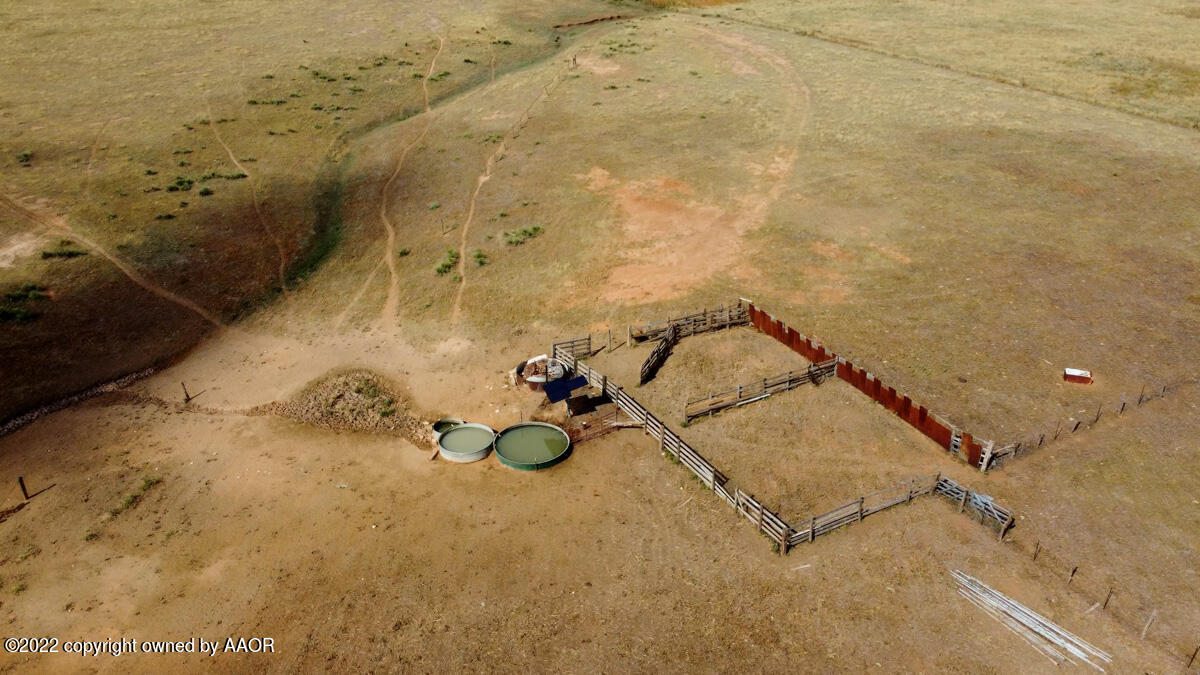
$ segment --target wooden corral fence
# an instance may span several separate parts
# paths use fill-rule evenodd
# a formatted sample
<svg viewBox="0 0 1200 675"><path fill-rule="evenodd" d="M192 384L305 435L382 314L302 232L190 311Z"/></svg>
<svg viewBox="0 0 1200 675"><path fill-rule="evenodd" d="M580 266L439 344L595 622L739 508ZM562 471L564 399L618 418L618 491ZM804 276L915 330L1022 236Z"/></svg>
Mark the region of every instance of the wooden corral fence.
<svg viewBox="0 0 1200 675"><path fill-rule="evenodd" d="M849 518L848 505L809 520L804 529L795 528L752 495L730 485L728 477L718 469L619 386L563 349L556 349L552 355L574 373L585 377L590 385L597 388L648 435L658 441L660 451L683 464L723 501L756 525L759 531L777 545L782 554L798 543L812 540L818 535L859 520L863 517L901 503L908 503L915 497L932 493L945 494L948 488L938 491L943 482L957 490L963 490L958 484L938 476L910 481L899 486L865 496L854 501L854 519ZM1007 510L986 513L990 517ZM1009 513L1007 524L1013 522Z"/></svg>
<svg viewBox="0 0 1200 675"><path fill-rule="evenodd" d="M619 417L620 409L614 409L607 413L589 418L586 426L572 425L565 428L572 443L576 445L602 436L621 428Z"/></svg>
<svg viewBox="0 0 1200 675"><path fill-rule="evenodd" d="M820 515L813 516L791 535L790 545L813 541L816 537L861 520L868 516L898 505L910 503L917 497L928 495L940 495L957 504L960 512L968 508L978 515L981 522L997 530L1001 540L1013 524L1013 515L1011 511L995 503L989 497L972 492L954 481L939 474L915 478L900 484L865 495Z"/></svg>
<svg viewBox="0 0 1200 675"><path fill-rule="evenodd" d="M640 372L640 384L644 385L656 376L658 371L669 356L674 346L679 340L679 332L675 324L671 324L663 334L661 338L641 367Z"/></svg>
<svg viewBox="0 0 1200 675"><path fill-rule="evenodd" d="M806 371L796 372L792 371L717 393L711 393L706 396L688 401L685 405L685 418L689 421L705 415L711 416L717 412L764 399L774 394L794 389L808 383L818 384L834 374L837 362L835 358L824 363L811 365Z"/></svg>
<svg viewBox="0 0 1200 675"><path fill-rule="evenodd" d="M631 345L638 342L661 339L668 329L674 327L680 339L691 335L714 331L740 325L746 325L750 323L747 303L740 301L738 303L713 310L706 310L685 316L628 328L628 338Z"/></svg>
<svg viewBox="0 0 1200 675"><path fill-rule="evenodd" d="M941 419L925 407L915 403L907 396L898 393L894 387L885 387L879 379L863 369L856 368L852 363L790 327L749 303L747 309L752 325L788 347L813 363L823 363L835 358L837 376L885 407L962 460L985 471L991 459L992 443L985 441L977 441L969 434Z"/></svg>
<svg viewBox="0 0 1200 675"><path fill-rule="evenodd" d="M556 353L561 350L575 357L583 358L593 355L591 334L585 336L557 342L552 345L551 352L552 357Z"/></svg>

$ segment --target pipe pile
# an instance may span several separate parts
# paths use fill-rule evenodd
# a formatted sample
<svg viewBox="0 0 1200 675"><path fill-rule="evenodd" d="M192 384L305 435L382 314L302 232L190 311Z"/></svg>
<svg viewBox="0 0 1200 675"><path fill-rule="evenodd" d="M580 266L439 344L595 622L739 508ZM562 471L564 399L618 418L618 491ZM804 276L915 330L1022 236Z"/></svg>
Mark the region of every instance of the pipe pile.
<svg viewBox="0 0 1200 675"><path fill-rule="evenodd" d="M959 584L959 593L1028 642L1057 665L1066 662L1074 664L1072 656L1104 673L1103 667L1091 659L1111 663L1111 656L1059 627L1040 615L989 587L978 580L958 570L954 570L952 574Z"/></svg>

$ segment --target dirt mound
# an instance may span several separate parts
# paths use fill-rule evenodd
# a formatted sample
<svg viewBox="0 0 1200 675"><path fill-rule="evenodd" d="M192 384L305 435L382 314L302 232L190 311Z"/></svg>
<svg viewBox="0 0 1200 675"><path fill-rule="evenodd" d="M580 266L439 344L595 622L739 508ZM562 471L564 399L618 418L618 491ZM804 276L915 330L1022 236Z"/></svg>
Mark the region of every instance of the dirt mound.
<svg viewBox="0 0 1200 675"><path fill-rule="evenodd" d="M254 412L275 414L331 429L363 431L401 434L415 444L426 445L429 441L429 424L420 414L413 411L407 399L397 392L399 388L369 370L358 369L326 374L308 385L292 400L268 404Z"/></svg>

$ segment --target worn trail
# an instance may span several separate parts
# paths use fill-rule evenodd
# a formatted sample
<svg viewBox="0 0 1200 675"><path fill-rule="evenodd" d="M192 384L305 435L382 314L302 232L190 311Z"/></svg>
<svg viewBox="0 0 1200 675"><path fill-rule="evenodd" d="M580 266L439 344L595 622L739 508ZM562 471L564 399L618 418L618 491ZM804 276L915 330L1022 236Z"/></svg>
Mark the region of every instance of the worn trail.
<svg viewBox="0 0 1200 675"><path fill-rule="evenodd" d="M269 223L263 209L253 176L238 159L221 135L215 123L212 122L212 115L210 110L208 125L212 131L218 143L223 147L233 164L241 173L245 174L251 192L252 202L260 228L273 242L278 256L278 266L279 284L282 292L286 295L288 291L286 280L286 274L287 258L282 241L277 232Z"/></svg>
<svg viewBox="0 0 1200 675"><path fill-rule="evenodd" d="M430 103L427 82L434 72L438 58L444 49L446 38L438 35L438 47L430 62L426 76L422 81L426 122L420 133L403 149L398 157L392 172L382 188L380 197L379 218L385 231L386 239L382 262L387 266L389 274L389 283L386 298L378 319L378 325L394 325L399 305L400 293L400 275L396 260L396 246L397 232L388 215L391 205L391 195L394 184L400 175L408 155L426 136L433 124L434 119L430 114ZM370 282L369 278L364 285Z"/></svg>
<svg viewBox="0 0 1200 675"><path fill-rule="evenodd" d="M94 241L77 231L61 218L46 215L29 208L6 195L0 194L0 205L34 225L69 236L78 241L113 264L130 280L147 291L193 312L215 326L224 328L224 323L214 314L194 302L175 293L148 279L127 263L111 253Z"/></svg>

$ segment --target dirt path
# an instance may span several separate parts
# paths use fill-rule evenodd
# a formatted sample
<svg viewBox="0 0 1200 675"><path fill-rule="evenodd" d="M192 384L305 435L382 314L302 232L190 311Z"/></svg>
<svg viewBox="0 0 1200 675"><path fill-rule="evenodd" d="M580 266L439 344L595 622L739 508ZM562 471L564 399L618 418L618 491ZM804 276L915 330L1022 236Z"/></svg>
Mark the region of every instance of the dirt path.
<svg viewBox="0 0 1200 675"><path fill-rule="evenodd" d="M335 320L333 331L338 332L354 307L361 299L372 282L385 261L381 259L372 269L363 284L361 284L358 290Z"/></svg>
<svg viewBox="0 0 1200 675"><path fill-rule="evenodd" d="M400 275L396 260L396 229L388 216L392 187L402 171L407 156L425 137L434 123L434 117L430 116L430 106L427 80L433 75L437 60L444 48L446 38L438 35L438 47L430 62L426 77L422 81L425 114L428 120L420 133L401 152L391 174L381 190L379 214L379 219L385 230L386 240L383 256L383 261L387 266L389 273L389 284L386 298L377 321L380 326L394 324L399 304L400 292ZM364 284L364 288L370 281L369 277Z"/></svg>
<svg viewBox="0 0 1200 675"><path fill-rule="evenodd" d="M211 108L208 113L208 124L218 142L225 150L231 161L238 170L247 176L247 180L251 192L252 202L260 228L274 243L278 257L278 271L280 288L284 295L288 294L286 279L286 271L287 259L282 242L274 228L270 226L262 208L260 200L253 176L237 158L221 135L215 123L212 122Z"/></svg>
<svg viewBox="0 0 1200 675"><path fill-rule="evenodd" d="M520 131L528 122L533 109L548 98L551 92L562 82L564 74L571 66L565 66L556 72L549 82L543 85L539 94L529 104L510 128L495 150L485 161L484 169L477 178L475 187L470 198L467 215L461 227L458 266L460 279L451 313L451 325L457 325L461 315L462 300L467 282L466 251L469 232L476 208L477 198L483 186L491 177L495 165L504 154L509 141L519 136ZM572 63L579 53L575 53L567 62Z"/></svg>
<svg viewBox="0 0 1200 675"><path fill-rule="evenodd" d="M190 310L218 328L225 328L223 322L215 315L192 301L180 296L149 280L128 264L73 228L61 217L44 214L29 208L7 195L0 194L0 205L8 209L18 216L37 226L69 236L78 241L110 262L134 283L146 290L164 299Z"/></svg>

